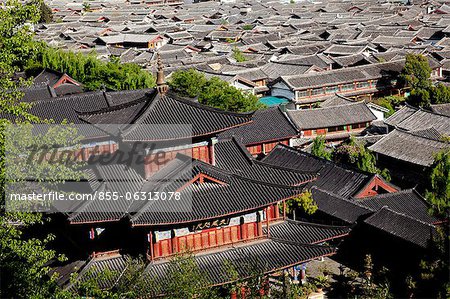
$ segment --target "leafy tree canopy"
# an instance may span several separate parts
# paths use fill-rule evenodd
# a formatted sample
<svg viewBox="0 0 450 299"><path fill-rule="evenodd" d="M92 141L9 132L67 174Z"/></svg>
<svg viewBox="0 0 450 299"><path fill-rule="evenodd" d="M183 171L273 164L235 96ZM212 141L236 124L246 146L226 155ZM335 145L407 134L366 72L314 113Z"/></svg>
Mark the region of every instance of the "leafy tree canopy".
<svg viewBox="0 0 450 299"><path fill-rule="evenodd" d="M334 152L334 160L337 162L352 165L362 171L372 173L376 173L381 175L389 182L391 178L387 169L381 170L376 167L376 161L375 157L372 152L365 148L363 144L356 142L356 139L352 136L348 141L340 145Z"/></svg>
<svg viewBox="0 0 450 299"><path fill-rule="evenodd" d="M325 140L323 136L317 136L314 140L312 145L311 152L313 155L318 157L323 158L327 160L331 160L332 158L332 152L331 152L326 149Z"/></svg>
<svg viewBox="0 0 450 299"><path fill-rule="evenodd" d="M442 84L435 85L434 87L430 78L432 70L426 57L420 54L408 54L406 57L405 66L400 76L400 80L407 86L411 88L411 93L408 99L408 103L417 107L427 107L431 104L450 103L450 88Z"/></svg>
<svg viewBox="0 0 450 299"><path fill-rule="evenodd" d="M232 57L238 62L243 62L247 61L247 59L244 54L243 54L241 50L240 50L236 47L234 47L232 51L233 52Z"/></svg>
<svg viewBox="0 0 450 299"><path fill-rule="evenodd" d="M193 98L197 97L201 94L202 90L205 85L207 81L203 73L199 72L194 69L190 69L185 71L180 70L175 72L171 75L170 81L169 83L171 88L182 96L190 97Z"/></svg>
<svg viewBox="0 0 450 299"><path fill-rule="evenodd" d="M258 102L258 97L248 93L243 92L226 82L216 77L213 77L209 80L201 73L193 69L176 71L171 77L169 84L176 92L182 96L194 97L198 97L198 101L203 104L228 111L239 112L248 112L263 108L266 106Z"/></svg>
<svg viewBox="0 0 450 299"><path fill-rule="evenodd" d="M70 52L59 50L46 46L41 46L38 56L38 63L28 63L28 70L47 68L59 71L67 74L84 85L85 89L90 90L97 90L103 87L114 90L126 90L148 88L155 86L155 79L149 72L142 70L140 66L131 63L121 64L116 61L104 62L97 59L94 53L86 55L79 53Z"/></svg>
<svg viewBox="0 0 450 299"><path fill-rule="evenodd" d="M401 79L403 79L406 84L413 89L428 89L431 85L430 77L432 70L429 65L428 60L425 56L418 54L407 54L406 57L405 66L401 74Z"/></svg>
<svg viewBox="0 0 450 299"><path fill-rule="evenodd" d="M286 212L288 213L292 213L297 208L302 209L300 210L308 215L312 215L317 211L318 207L313 198L311 191L307 190L306 190L301 194L291 199L286 202Z"/></svg>
<svg viewBox="0 0 450 299"><path fill-rule="evenodd" d="M430 183L430 190L426 193L426 197L432 205L432 212L437 215L444 216L448 217L448 213L450 209L450 150L446 150L436 154L435 157L434 162L431 166Z"/></svg>

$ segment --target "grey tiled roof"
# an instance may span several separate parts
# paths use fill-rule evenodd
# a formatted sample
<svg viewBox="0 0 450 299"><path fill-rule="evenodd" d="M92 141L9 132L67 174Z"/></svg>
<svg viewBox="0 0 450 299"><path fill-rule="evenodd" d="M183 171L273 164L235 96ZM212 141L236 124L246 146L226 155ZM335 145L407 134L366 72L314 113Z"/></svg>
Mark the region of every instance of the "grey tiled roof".
<svg viewBox="0 0 450 299"><path fill-rule="evenodd" d="M296 221L288 219L278 223L271 224L269 230L271 239L272 238L287 240L291 240L301 244L315 244L322 243L326 241L338 238L341 238L349 234L351 229L347 226L332 226ZM263 231L267 234L267 227L263 227Z"/></svg>
<svg viewBox="0 0 450 299"><path fill-rule="evenodd" d="M305 188L310 188L314 186L323 190L348 198L354 195L363 187L364 187L371 178L368 174L362 173L358 171L346 168L333 162L322 159L302 151L279 144L261 161L282 167L293 169L300 171L311 171L319 173L319 178L316 180L309 183Z"/></svg>
<svg viewBox="0 0 450 299"><path fill-rule="evenodd" d="M421 166L430 166L434 160L434 154L444 149L448 149L450 145L447 143L420 136L413 133L398 129L396 129L368 148L373 152L384 155L389 157Z"/></svg>
<svg viewBox="0 0 450 299"><path fill-rule="evenodd" d="M394 211L387 207L384 207L365 221L365 223L370 226L380 230L397 238L399 238L423 248L427 248L432 238L436 233L435 227L432 225L415 219L400 213Z"/></svg>
<svg viewBox="0 0 450 299"><path fill-rule="evenodd" d="M252 122L243 126L231 129L224 132L219 135L219 138L226 138L231 136L235 136L235 138L244 144L247 145L266 142L270 141L274 142L280 140L288 139L298 135L298 131L286 116L280 109L279 107L265 109L256 111L252 117Z"/></svg>
<svg viewBox="0 0 450 299"><path fill-rule="evenodd" d="M260 181L277 184L291 186L295 186L317 178L317 174L313 172L305 172L292 170L271 165L254 159L243 145L234 138L226 140L223 140L214 145L215 162L218 167L232 172L241 176Z"/></svg>
<svg viewBox="0 0 450 299"><path fill-rule="evenodd" d="M312 109L290 110L287 113L289 117L295 124L299 130L303 130L323 128L370 122L376 119L375 115L371 111L364 102L359 102L355 103L351 103L343 105Z"/></svg>
<svg viewBox="0 0 450 299"><path fill-rule="evenodd" d="M439 221L439 219L430 215L429 211L430 205L418 192L413 189L408 189L401 191L374 196L361 199L354 199L360 204L374 210L378 210L385 206L394 211L400 213L407 215L415 219L428 223L435 223Z"/></svg>

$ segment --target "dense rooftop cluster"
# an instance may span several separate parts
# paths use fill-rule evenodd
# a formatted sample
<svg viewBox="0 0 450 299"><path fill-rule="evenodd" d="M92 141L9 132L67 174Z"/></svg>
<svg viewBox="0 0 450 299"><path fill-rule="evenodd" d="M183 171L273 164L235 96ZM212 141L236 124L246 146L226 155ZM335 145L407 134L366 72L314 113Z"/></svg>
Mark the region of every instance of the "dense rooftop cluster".
<svg viewBox="0 0 450 299"><path fill-rule="evenodd" d="M450 6L434 1L345 1L281 3L277 1L229 1L188 4L175 0L69 2L54 0L48 2L54 13L55 23L36 25L36 38L64 50L92 52L100 59L135 63L157 75L157 88L122 91L101 90L86 92L82 84L65 73L46 69L33 78L32 85L22 89L24 102L32 103L30 112L40 118L83 125L80 156L83 161L95 157L113 157L121 150L129 150L137 141L141 147L136 153L145 163L129 165L116 160L106 165L93 165L83 186L95 197L100 192L137 193L179 193L190 198L188 202L112 202L109 211L97 200L82 202L73 210L59 213L56 225L69 242L60 246L71 253L69 264L53 269L62 275L57 282L67 289L75 288L69 274L77 271L79 282L108 268L118 271L100 287L113 287L127 267L123 254L146 255L146 267L141 274L155 276L162 281L155 294L163 295L171 257L188 248L193 251L195 263L203 270L211 284L218 286L232 282L220 269L224 260L230 261L246 278L245 259L256 258L265 262L261 269L264 274L274 274L321 257L352 252L345 245L357 241L363 244L349 247L358 252L383 250L391 242L405 251L399 254L392 253L408 271L413 271L435 237L443 218L429 214L430 204L421 194L425 176L439 151L449 149L450 121L450 103L418 108L405 104L387 118L388 110L371 102L376 97L408 94L408 88L397 84L408 53L422 54L428 58L432 82L446 84L449 70ZM167 86L165 76L190 67L202 72L206 78L219 77L239 89L267 99L284 100L257 111L241 113L220 110L183 97ZM377 173L318 157L310 153L313 140L320 136L333 149L354 134L352 140L370 149L377 164L389 169L394 180L390 182ZM295 220L287 218L287 203L309 193L318 210L311 215L299 209L288 212ZM148 144L164 152L164 164L153 163L154 154ZM189 130L181 130L179 124L189 124Z"/></svg>

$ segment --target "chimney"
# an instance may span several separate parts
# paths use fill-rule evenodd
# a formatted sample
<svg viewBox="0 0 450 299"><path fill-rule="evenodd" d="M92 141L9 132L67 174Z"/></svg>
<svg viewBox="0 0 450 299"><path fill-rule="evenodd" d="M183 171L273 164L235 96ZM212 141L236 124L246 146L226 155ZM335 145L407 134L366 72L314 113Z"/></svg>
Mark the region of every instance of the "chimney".
<svg viewBox="0 0 450 299"><path fill-rule="evenodd" d="M161 59L160 53L158 51L157 56L157 90L159 94L164 95L168 90L168 86L165 81L164 72L164 68Z"/></svg>

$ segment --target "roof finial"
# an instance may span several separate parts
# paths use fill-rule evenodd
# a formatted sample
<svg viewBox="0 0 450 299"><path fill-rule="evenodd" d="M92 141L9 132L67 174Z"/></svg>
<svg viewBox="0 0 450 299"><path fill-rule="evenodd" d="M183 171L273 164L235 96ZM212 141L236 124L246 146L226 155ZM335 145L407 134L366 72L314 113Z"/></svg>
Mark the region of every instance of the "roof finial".
<svg viewBox="0 0 450 299"><path fill-rule="evenodd" d="M158 93L163 94L164 94L167 92L168 88L168 86L165 81L164 73L164 69L163 64L161 58L161 56L159 52L157 52L157 87Z"/></svg>

